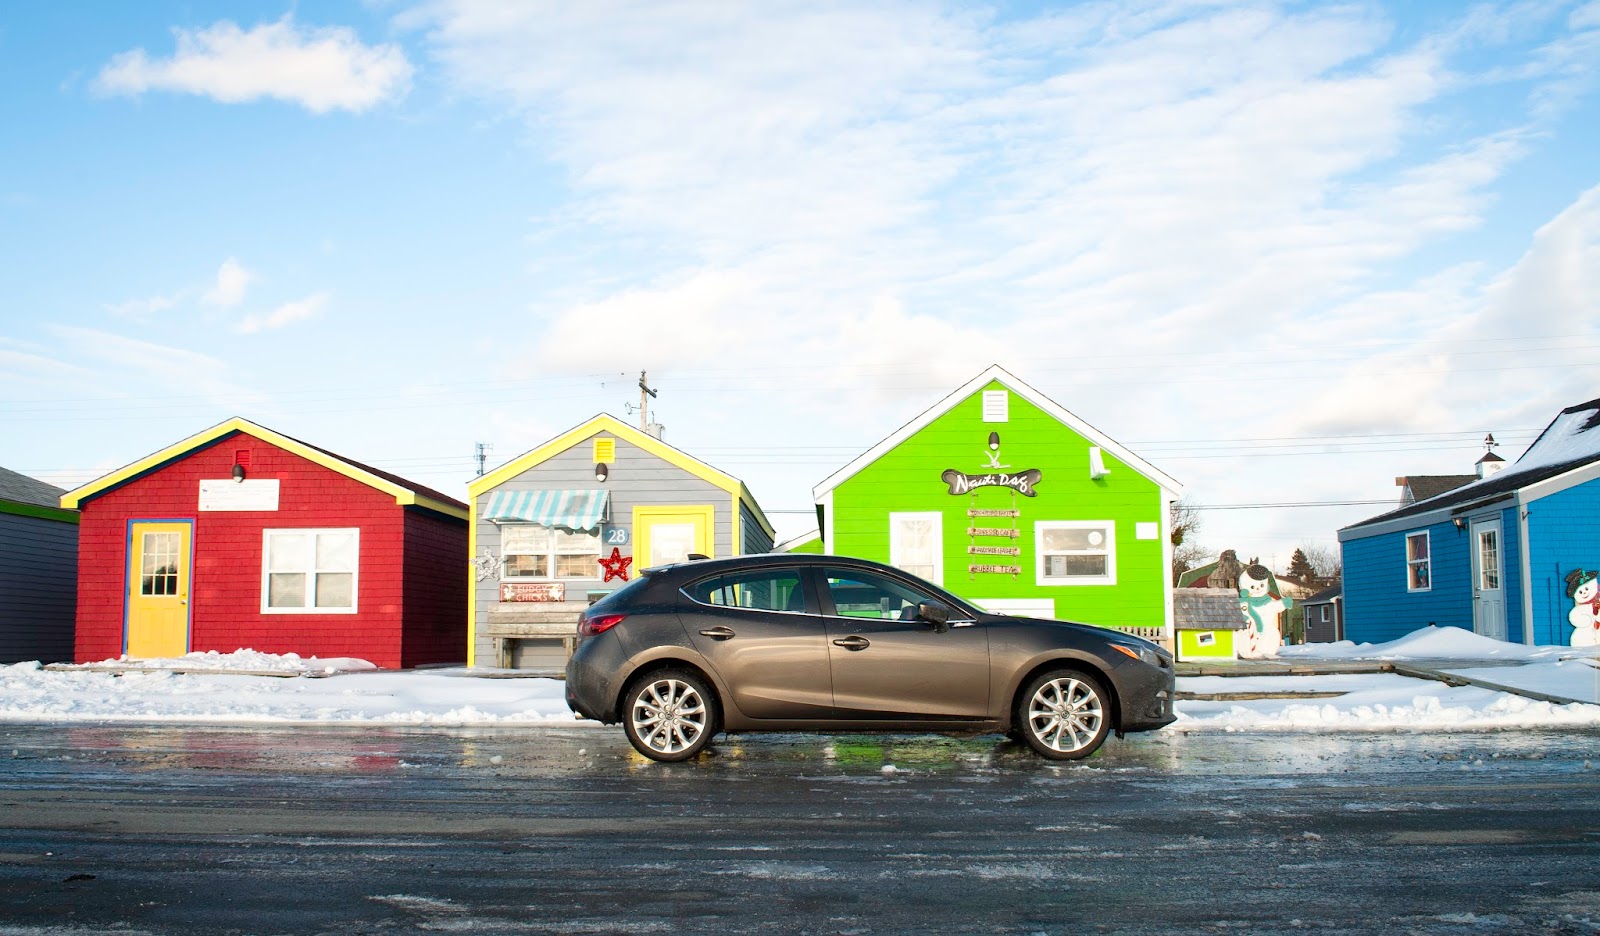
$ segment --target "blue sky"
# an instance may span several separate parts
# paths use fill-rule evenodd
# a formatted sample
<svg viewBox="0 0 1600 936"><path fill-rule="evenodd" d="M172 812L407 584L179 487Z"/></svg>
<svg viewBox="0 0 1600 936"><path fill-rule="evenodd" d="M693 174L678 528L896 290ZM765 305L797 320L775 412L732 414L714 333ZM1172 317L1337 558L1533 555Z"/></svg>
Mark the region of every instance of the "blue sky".
<svg viewBox="0 0 1600 936"><path fill-rule="evenodd" d="M434 3L11 4L0 20L0 465L71 487L235 414L462 496L477 441L492 444L491 467L604 410L628 418L638 372L648 368L668 440L745 480L785 534L807 526L811 487L991 363L999 363L1182 482L1206 511L1203 542L1284 561L1298 543L1331 543L1337 527L1381 511L1397 475L1469 471L1489 430L1513 458L1561 407L1600 396L1600 3L759 4ZM1230 510L1277 502L1328 506Z"/></svg>

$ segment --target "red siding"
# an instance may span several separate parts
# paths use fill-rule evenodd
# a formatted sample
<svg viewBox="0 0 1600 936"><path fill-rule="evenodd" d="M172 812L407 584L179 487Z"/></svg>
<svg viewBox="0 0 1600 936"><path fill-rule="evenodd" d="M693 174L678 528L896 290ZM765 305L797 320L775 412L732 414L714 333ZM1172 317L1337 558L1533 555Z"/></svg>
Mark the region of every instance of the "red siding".
<svg viewBox="0 0 1600 936"><path fill-rule="evenodd" d="M81 663L115 657L123 651L123 619L128 521L142 519L193 519L190 650L229 652L239 649L328 657L361 657L385 668L402 667L407 589L419 607L456 602L455 618L465 626L466 604L461 570L466 562L466 528L459 527L456 564L448 576L432 570L447 563L421 564L407 577L407 512L391 496L271 444L243 434L233 434L84 504L81 517L76 657ZM327 527L360 529L357 610L355 614L261 614L263 529ZM280 479L279 509L274 512L199 512L197 508L200 479L228 479L237 449L251 450L250 479ZM446 536L435 533L430 548L439 554L450 548ZM421 620L422 633L431 635L439 625L432 619Z"/></svg>
<svg viewBox="0 0 1600 936"><path fill-rule="evenodd" d="M465 663L467 636L468 549L466 523L413 509L405 514L405 553L404 576L407 584L404 603L405 628L402 651L402 665L408 667L431 663Z"/></svg>

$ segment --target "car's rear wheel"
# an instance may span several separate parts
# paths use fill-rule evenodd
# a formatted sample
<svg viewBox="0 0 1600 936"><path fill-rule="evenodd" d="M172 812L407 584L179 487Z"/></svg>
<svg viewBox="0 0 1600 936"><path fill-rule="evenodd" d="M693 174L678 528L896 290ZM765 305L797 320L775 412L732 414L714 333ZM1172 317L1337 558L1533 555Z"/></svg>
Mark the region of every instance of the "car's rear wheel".
<svg viewBox="0 0 1600 936"><path fill-rule="evenodd" d="M699 676L686 671L669 669L652 672L631 685L625 699L624 727L629 740L640 753L654 760L668 762L684 761L695 757L709 744L719 716L718 706L714 692Z"/></svg>
<svg viewBox="0 0 1600 936"><path fill-rule="evenodd" d="M1098 680L1080 671L1063 669L1046 672L1030 682L1018 699L1014 722L1024 741L1037 753L1049 759L1066 760L1087 758L1103 744L1111 725L1110 695Z"/></svg>

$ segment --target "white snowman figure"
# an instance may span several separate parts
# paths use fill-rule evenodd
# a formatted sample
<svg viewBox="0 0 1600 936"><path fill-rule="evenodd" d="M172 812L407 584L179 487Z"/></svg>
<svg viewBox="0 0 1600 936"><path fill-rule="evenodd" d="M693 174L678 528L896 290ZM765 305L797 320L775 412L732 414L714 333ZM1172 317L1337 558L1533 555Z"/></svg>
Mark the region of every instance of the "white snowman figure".
<svg viewBox="0 0 1600 936"><path fill-rule="evenodd" d="M1239 580L1240 609L1247 622L1238 651L1240 657L1248 659L1275 658L1282 644L1282 637L1279 625L1279 614L1293 605L1293 600L1280 595L1272 586L1270 572L1258 563L1249 566L1241 572Z"/></svg>
<svg viewBox="0 0 1600 936"><path fill-rule="evenodd" d="M1569 644L1574 647L1587 647L1600 646L1600 573L1580 568L1572 571L1566 576L1567 594L1575 602L1568 614L1569 623L1575 628Z"/></svg>

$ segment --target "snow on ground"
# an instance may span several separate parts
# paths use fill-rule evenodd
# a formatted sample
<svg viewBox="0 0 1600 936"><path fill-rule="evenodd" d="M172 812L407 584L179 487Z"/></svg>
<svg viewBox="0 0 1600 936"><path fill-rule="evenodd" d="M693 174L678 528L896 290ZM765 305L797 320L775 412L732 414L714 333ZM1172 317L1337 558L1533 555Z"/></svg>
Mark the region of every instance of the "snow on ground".
<svg viewBox="0 0 1600 936"><path fill-rule="evenodd" d="M198 653L170 660L119 661L48 671L35 662L0 667L0 721L255 723L361 723L429 725L571 725L577 721L564 702L564 683L548 678L484 678L463 668L400 671L376 670L365 660L304 658L242 650L232 654ZM1202 695L1264 693L1290 697L1243 700L1179 699L1177 730L1200 731L1455 730L1600 726L1600 673L1593 649L1531 648L1489 640L1455 628L1427 628L1389 644L1340 644L1286 648L1283 657L1294 660L1451 660L1443 669L1496 683L1595 703L1559 705L1502 692L1389 674L1247 677L1180 677L1178 691ZM1474 668L1472 663L1488 659L1515 664ZM291 673L287 676L241 675L239 671ZM129 670L121 676L103 669L112 663ZM1340 693L1329 698L1305 698L1308 692Z"/></svg>

